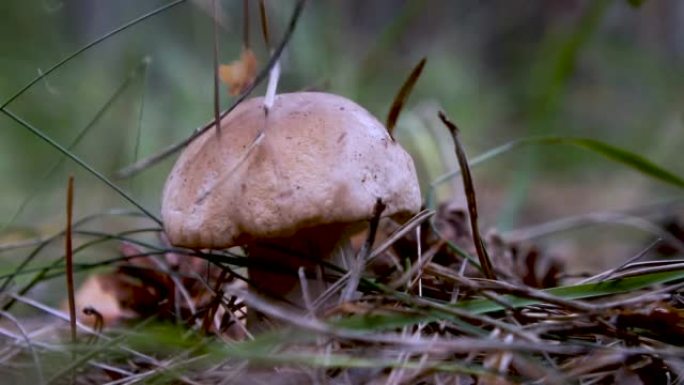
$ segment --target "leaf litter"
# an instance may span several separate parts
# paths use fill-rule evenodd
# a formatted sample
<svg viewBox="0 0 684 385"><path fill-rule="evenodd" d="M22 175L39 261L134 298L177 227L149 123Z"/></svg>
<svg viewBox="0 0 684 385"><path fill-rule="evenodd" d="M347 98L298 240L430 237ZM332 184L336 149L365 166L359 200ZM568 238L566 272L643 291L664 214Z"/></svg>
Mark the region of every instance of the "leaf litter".
<svg viewBox="0 0 684 385"><path fill-rule="evenodd" d="M75 293L76 320L61 311L9 290L2 295L2 302L14 301L43 312L40 318L2 313L0 361L7 379L23 382L38 377L40 383L172 383L195 384L251 383L412 384L516 384L521 383L580 384L681 384L684 373L684 264L678 242L683 241L680 221L668 218L661 228L670 238L646 249L669 259L641 262L641 255L614 269L591 274L603 279L581 283L563 275L564 265L537 243L511 240L491 230L482 237L476 222L475 191L468 171L469 164L453 130L456 149L471 199L467 208L441 203L434 212L426 209L404 225L386 219L372 224L371 236L360 234L355 249L361 257L351 273L339 266L326 266L321 276L329 285L327 296L344 290L346 301L330 308L307 312L248 291L241 267L210 257L211 251L198 253L170 248L162 235L154 248L113 238L118 245L119 260L113 270L90 275ZM682 179L630 152L589 139L546 137L525 139L501 147L492 156L527 143L569 144L588 149L667 183L681 187ZM247 46L237 61L219 67L219 75L232 95L247 95L258 81L256 57ZM253 335L244 315L250 307L282 322L277 329ZM72 321L82 338L70 344L68 321ZM394 122L399 115L399 106L390 113ZM396 100L405 101L411 86ZM35 366L35 374L25 370Z"/></svg>
<svg viewBox="0 0 684 385"><path fill-rule="evenodd" d="M96 335L123 339L125 346L143 357L154 357L154 362L130 356L129 352L108 353L114 348L109 339L90 339L69 349L67 323L42 331L46 325L25 330L30 346L13 325L3 322L0 331L15 347L7 362L22 366L30 361L29 347L46 355L46 343L64 354L76 348L78 358L93 350L97 352L76 369L79 384L94 380L117 383L153 381L180 383L254 383L261 380L276 383L315 383L316 376L332 383L466 383L497 384L538 383L635 383L676 383L681 378L684 353L684 298L682 294L684 267L671 263L672 278L644 283L640 289L623 291L618 286L649 274L649 269L632 276L614 275L603 281L577 285L562 275L563 264L536 244L507 241L492 230L483 239L499 279L489 281L475 265L476 257L466 209L443 202L431 219L416 223L422 231L408 230L390 220L382 220L370 255L376 254L360 275L356 297L333 307L312 314L246 291L247 285L227 268L175 250L156 256L144 256L146 247L120 242L121 261L112 272L91 275L76 293L81 335ZM250 306L286 324L267 333L252 335L244 320L245 308ZM343 270L330 269L325 277L331 285L346 276ZM433 254L416 270L418 233L424 256ZM558 287L578 288L585 297L562 294ZM467 308L474 300L488 305L484 311ZM420 298L414 281L419 276L423 284ZM640 264L635 261L619 270L625 272ZM400 285L392 285L407 274L413 275ZM55 375L48 364L46 373Z"/></svg>

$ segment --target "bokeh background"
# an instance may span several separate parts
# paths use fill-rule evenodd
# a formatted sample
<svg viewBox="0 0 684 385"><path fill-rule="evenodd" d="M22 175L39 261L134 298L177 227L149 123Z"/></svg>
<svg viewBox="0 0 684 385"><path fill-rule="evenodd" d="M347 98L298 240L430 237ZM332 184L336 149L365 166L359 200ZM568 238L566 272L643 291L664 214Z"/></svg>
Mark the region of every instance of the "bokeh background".
<svg viewBox="0 0 684 385"><path fill-rule="evenodd" d="M282 61L281 91L316 89L342 94L358 102L384 121L393 97L414 65L424 56L428 63L401 116L397 136L415 157L425 192L436 177L457 167L450 138L435 116L441 108L461 127L464 144L470 158L510 141L538 134L595 138L640 154L679 175L684 175L684 120L684 2L677 0L627 1L586 0L544 1L478 0L448 1L442 0L309 0ZM54 71L6 107L76 154L94 168L112 179L117 170L182 139L211 119L213 112L213 19L210 0L189 0L101 42ZM660 205L681 197L681 192L588 151L563 146L533 146L516 149L479 165L474 172L484 229L496 227L505 234L525 234L525 227L573 215L635 209L657 221L682 214L681 205ZM54 234L63 228L66 176L76 177L76 218L115 208L133 208L111 189L6 115L0 115L0 245ZM3 0L0 4L0 101L2 105L29 81L84 45L170 1L146 0ZM637 253L652 236L631 226L605 224L554 233L534 240L569 262L574 270L608 267ZM159 213L161 188L175 156L130 179L114 181L150 211ZM221 0L220 62L227 63L239 58L243 40L242 1ZM280 40L295 1L271 0L267 2L273 40ZM88 228L111 232L152 225L148 220L106 217L88 223ZM269 56L259 33L257 1L251 1L251 43L262 66ZM437 189L438 201L463 202L460 180L455 178ZM3 271L11 271L27 254L26 248L0 251ZM77 255L82 261L116 255L116 245L110 244ZM60 244L40 251L37 266L60 255ZM224 108L233 101L223 86L220 97ZM263 94L263 84L254 93Z"/></svg>

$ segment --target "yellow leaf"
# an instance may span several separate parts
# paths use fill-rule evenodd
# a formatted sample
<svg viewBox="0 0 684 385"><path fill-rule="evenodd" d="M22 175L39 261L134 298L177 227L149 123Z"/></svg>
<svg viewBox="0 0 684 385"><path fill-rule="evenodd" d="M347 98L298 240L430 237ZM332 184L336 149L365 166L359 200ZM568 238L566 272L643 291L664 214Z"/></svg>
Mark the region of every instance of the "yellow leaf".
<svg viewBox="0 0 684 385"><path fill-rule="evenodd" d="M248 48L242 50L240 59L232 62L229 64L219 66L219 77L229 88L229 94L233 96L240 94L248 87L252 84L256 75L257 65L257 60L252 50Z"/></svg>

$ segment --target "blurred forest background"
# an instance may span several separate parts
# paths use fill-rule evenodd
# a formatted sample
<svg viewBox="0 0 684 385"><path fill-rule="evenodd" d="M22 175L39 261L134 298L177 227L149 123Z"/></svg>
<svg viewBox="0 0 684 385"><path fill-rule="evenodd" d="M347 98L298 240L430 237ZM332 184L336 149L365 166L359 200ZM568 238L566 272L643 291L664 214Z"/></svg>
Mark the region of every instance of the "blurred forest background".
<svg viewBox="0 0 684 385"><path fill-rule="evenodd" d="M684 175L684 115L684 2L678 0L628 1L579 0L549 1L471 0L455 1L431 0L309 1L283 57L280 92L317 89L345 95L363 105L383 121L394 96L413 66L424 56L429 61L399 121L398 137L416 158L425 194L431 181L457 166L450 137L435 115L442 108L461 126L463 141L471 158L512 140L539 135L590 137L638 153L679 175ZM6 107L73 152L104 175L113 178L116 171L184 138L213 117L213 26L210 0L184 2L107 39L66 63ZM649 206L678 198L674 189L593 153L566 146L523 146L477 166L474 173L484 228L496 227L503 233L568 216L647 207L645 213L681 215L682 205ZM66 176L76 175L76 219L110 209L132 207L111 189L6 115L0 117L0 244L55 234L63 228ZM3 0L0 4L0 102L4 103L33 78L87 43L170 1L105 0ZM602 268L632 255L644 246L644 232L626 226L602 225L563 232L539 240L552 252L582 267ZM163 182L176 156L129 179L115 181L151 212L158 213ZM220 62L227 63L239 58L242 44L242 1L222 1L220 17ZM279 41L293 9L294 0L267 1L273 39ZM149 220L105 217L89 223L88 228L112 231L149 226ZM259 33L257 2L252 2L251 42L262 66L269 56ZM438 189L438 201L459 200L462 193L458 177ZM1 251L3 271L12 271L26 251ZM116 254L114 245L91 248L78 259L99 259ZM223 86L220 95L224 109L233 101ZM40 251L42 257L53 258L61 246ZM263 84L253 94L263 94Z"/></svg>

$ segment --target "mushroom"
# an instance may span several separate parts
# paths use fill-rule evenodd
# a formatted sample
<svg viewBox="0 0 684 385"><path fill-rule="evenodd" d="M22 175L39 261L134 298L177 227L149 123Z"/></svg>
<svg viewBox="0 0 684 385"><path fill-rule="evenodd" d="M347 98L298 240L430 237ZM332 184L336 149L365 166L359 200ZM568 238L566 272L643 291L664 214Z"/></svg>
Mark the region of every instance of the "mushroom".
<svg viewBox="0 0 684 385"><path fill-rule="evenodd" d="M382 216L405 217L421 209L421 197L413 160L389 134L383 125L366 110L348 99L328 93L298 92L278 95L267 114L263 107L263 98L252 98L240 104L222 120L219 133L212 128L191 143L179 157L165 184L162 202L162 216L165 230L172 245L198 249L219 249L242 245L251 260L248 275L254 289L268 295L281 297L301 307L303 299L298 272L302 266L308 277L315 276L322 261L330 261L337 245L372 217L378 198L385 206ZM324 288L320 279L308 278L308 290L314 299Z"/></svg>

